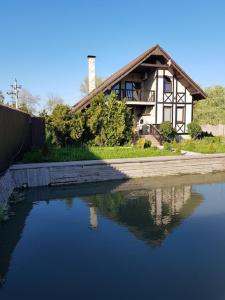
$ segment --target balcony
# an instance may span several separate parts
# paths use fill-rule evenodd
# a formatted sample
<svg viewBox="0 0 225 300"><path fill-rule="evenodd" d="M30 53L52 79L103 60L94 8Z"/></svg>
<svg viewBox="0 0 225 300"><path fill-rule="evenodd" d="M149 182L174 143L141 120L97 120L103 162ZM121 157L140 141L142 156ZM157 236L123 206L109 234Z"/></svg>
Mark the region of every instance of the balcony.
<svg viewBox="0 0 225 300"><path fill-rule="evenodd" d="M149 104L153 105L155 102L155 91L151 90L135 89L113 89L112 92L115 92L120 100L124 99L125 98L128 103L129 101L129 104Z"/></svg>

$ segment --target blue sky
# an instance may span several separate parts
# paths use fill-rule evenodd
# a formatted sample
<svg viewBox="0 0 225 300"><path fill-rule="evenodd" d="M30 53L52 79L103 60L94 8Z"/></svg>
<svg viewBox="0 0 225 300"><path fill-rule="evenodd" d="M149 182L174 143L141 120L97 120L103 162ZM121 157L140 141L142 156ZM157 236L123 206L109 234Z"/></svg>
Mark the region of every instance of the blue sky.
<svg viewBox="0 0 225 300"><path fill-rule="evenodd" d="M84 1L76 0L2 0L0 4L0 88L6 94L15 76L19 83L36 95L41 97L43 105L49 92L60 96L69 104L74 104L80 97L79 87L83 79L87 74L87 66L86 55L91 54L97 55L96 66L98 75L106 77L147 49L156 44L160 44L187 73L203 87L219 84L225 85L225 1L190 0L184 1L172 0L168 1L162 0L155 1L143 0L136 1L118 0L111 1L89 0Z"/></svg>

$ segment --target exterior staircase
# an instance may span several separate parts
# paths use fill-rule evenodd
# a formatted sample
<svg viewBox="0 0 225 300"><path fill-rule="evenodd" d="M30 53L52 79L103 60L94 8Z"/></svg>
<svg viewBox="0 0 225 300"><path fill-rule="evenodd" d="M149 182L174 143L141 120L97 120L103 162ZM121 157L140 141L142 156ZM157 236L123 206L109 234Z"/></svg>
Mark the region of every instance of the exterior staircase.
<svg viewBox="0 0 225 300"><path fill-rule="evenodd" d="M159 141L152 135L142 135L139 137L145 138L143 139L151 141L152 144L150 145L153 147L161 148L163 146L161 146Z"/></svg>

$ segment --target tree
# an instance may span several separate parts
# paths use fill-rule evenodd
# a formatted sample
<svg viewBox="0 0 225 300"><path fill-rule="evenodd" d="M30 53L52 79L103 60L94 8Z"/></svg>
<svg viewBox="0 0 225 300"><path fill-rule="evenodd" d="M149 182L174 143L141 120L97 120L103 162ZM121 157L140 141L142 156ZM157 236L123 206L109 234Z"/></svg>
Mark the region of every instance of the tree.
<svg viewBox="0 0 225 300"><path fill-rule="evenodd" d="M210 87L205 90L205 91L207 95L207 99L205 100L201 100L195 103L194 106L194 121L202 125L205 124L210 124L214 125L221 124L225 124L225 87L221 86L216 86L214 87Z"/></svg>
<svg viewBox="0 0 225 300"><path fill-rule="evenodd" d="M86 113L87 125L94 138L94 142L96 145L113 146L123 145L130 142L132 138L133 130L133 116L131 110L127 105L125 101L119 101L116 94L112 92L109 97L104 97L106 96L102 93L95 97L94 97Z"/></svg>
<svg viewBox="0 0 225 300"><path fill-rule="evenodd" d="M0 89L0 104L4 104L5 97L4 96L2 91Z"/></svg>
<svg viewBox="0 0 225 300"><path fill-rule="evenodd" d="M123 145L131 142L133 131L133 116L131 110L127 105L125 101L119 101L116 94L114 93L107 97L102 93L92 99L90 106L85 112L77 111L79 112L74 112L68 105L58 104L54 109L51 115L48 115L44 110L40 115L45 119L46 125L46 139L52 143L61 147L78 144L89 144L109 146Z"/></svg>
<svg viewBox="0 0 225 300"><path fill-rule="evenodd" d="M80 91L82 95L82 96L86 96L89 92L89 90L88 85L89 87L88 77L86 77L83 81L80 86ZM96 76L96 87L97 87L105 80L102 77L98 76Z"/></svg>
<svg viewBox="0 0 225 300"><path fill-rule="evenodd" d="M51 115L49 116L43 113L42 116L45 116L46 125L48 132L48 137L51 137L51 143L55 144L61 147L74 144L79 143L81 138L84 131L84 127L85 117L81 112L73 112L68 105L58 104L54 109Z"/></svg>
<svg viewBox="0 0 225 300"><path fill-rule="evenodd" d="M59 96L55 95L51 93L51 94L48 95L48 97L46 107L45 109L48 114L51 114L56 106L59 104L63 104L64 103L63 99Z"/></svg>
<svg viewBox="0 0 225 300"><path fill-rule="evenodd" d="M39 96L33 96L29 91L25 89L21 89L18 96L18 108L22 110L31 114L33 114L37 112L37 107L39 104L40 99Z"/></svg>

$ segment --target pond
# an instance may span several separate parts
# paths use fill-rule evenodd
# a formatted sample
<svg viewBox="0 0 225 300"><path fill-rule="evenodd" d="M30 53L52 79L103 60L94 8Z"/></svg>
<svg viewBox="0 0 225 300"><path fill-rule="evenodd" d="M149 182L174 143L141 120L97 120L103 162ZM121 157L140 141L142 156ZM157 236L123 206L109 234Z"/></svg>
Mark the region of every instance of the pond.
<svg viewBox="0 0 225 300"><path fill-rule="evenodd" d="M204 299L221 300L225 298L225 173L202 176L188 176L108 182L59 187L29 189L23 192L24 201L12 206L11 211L15 213L9 220L0 226L0 299L33 299L157 299Z"/></svg>

